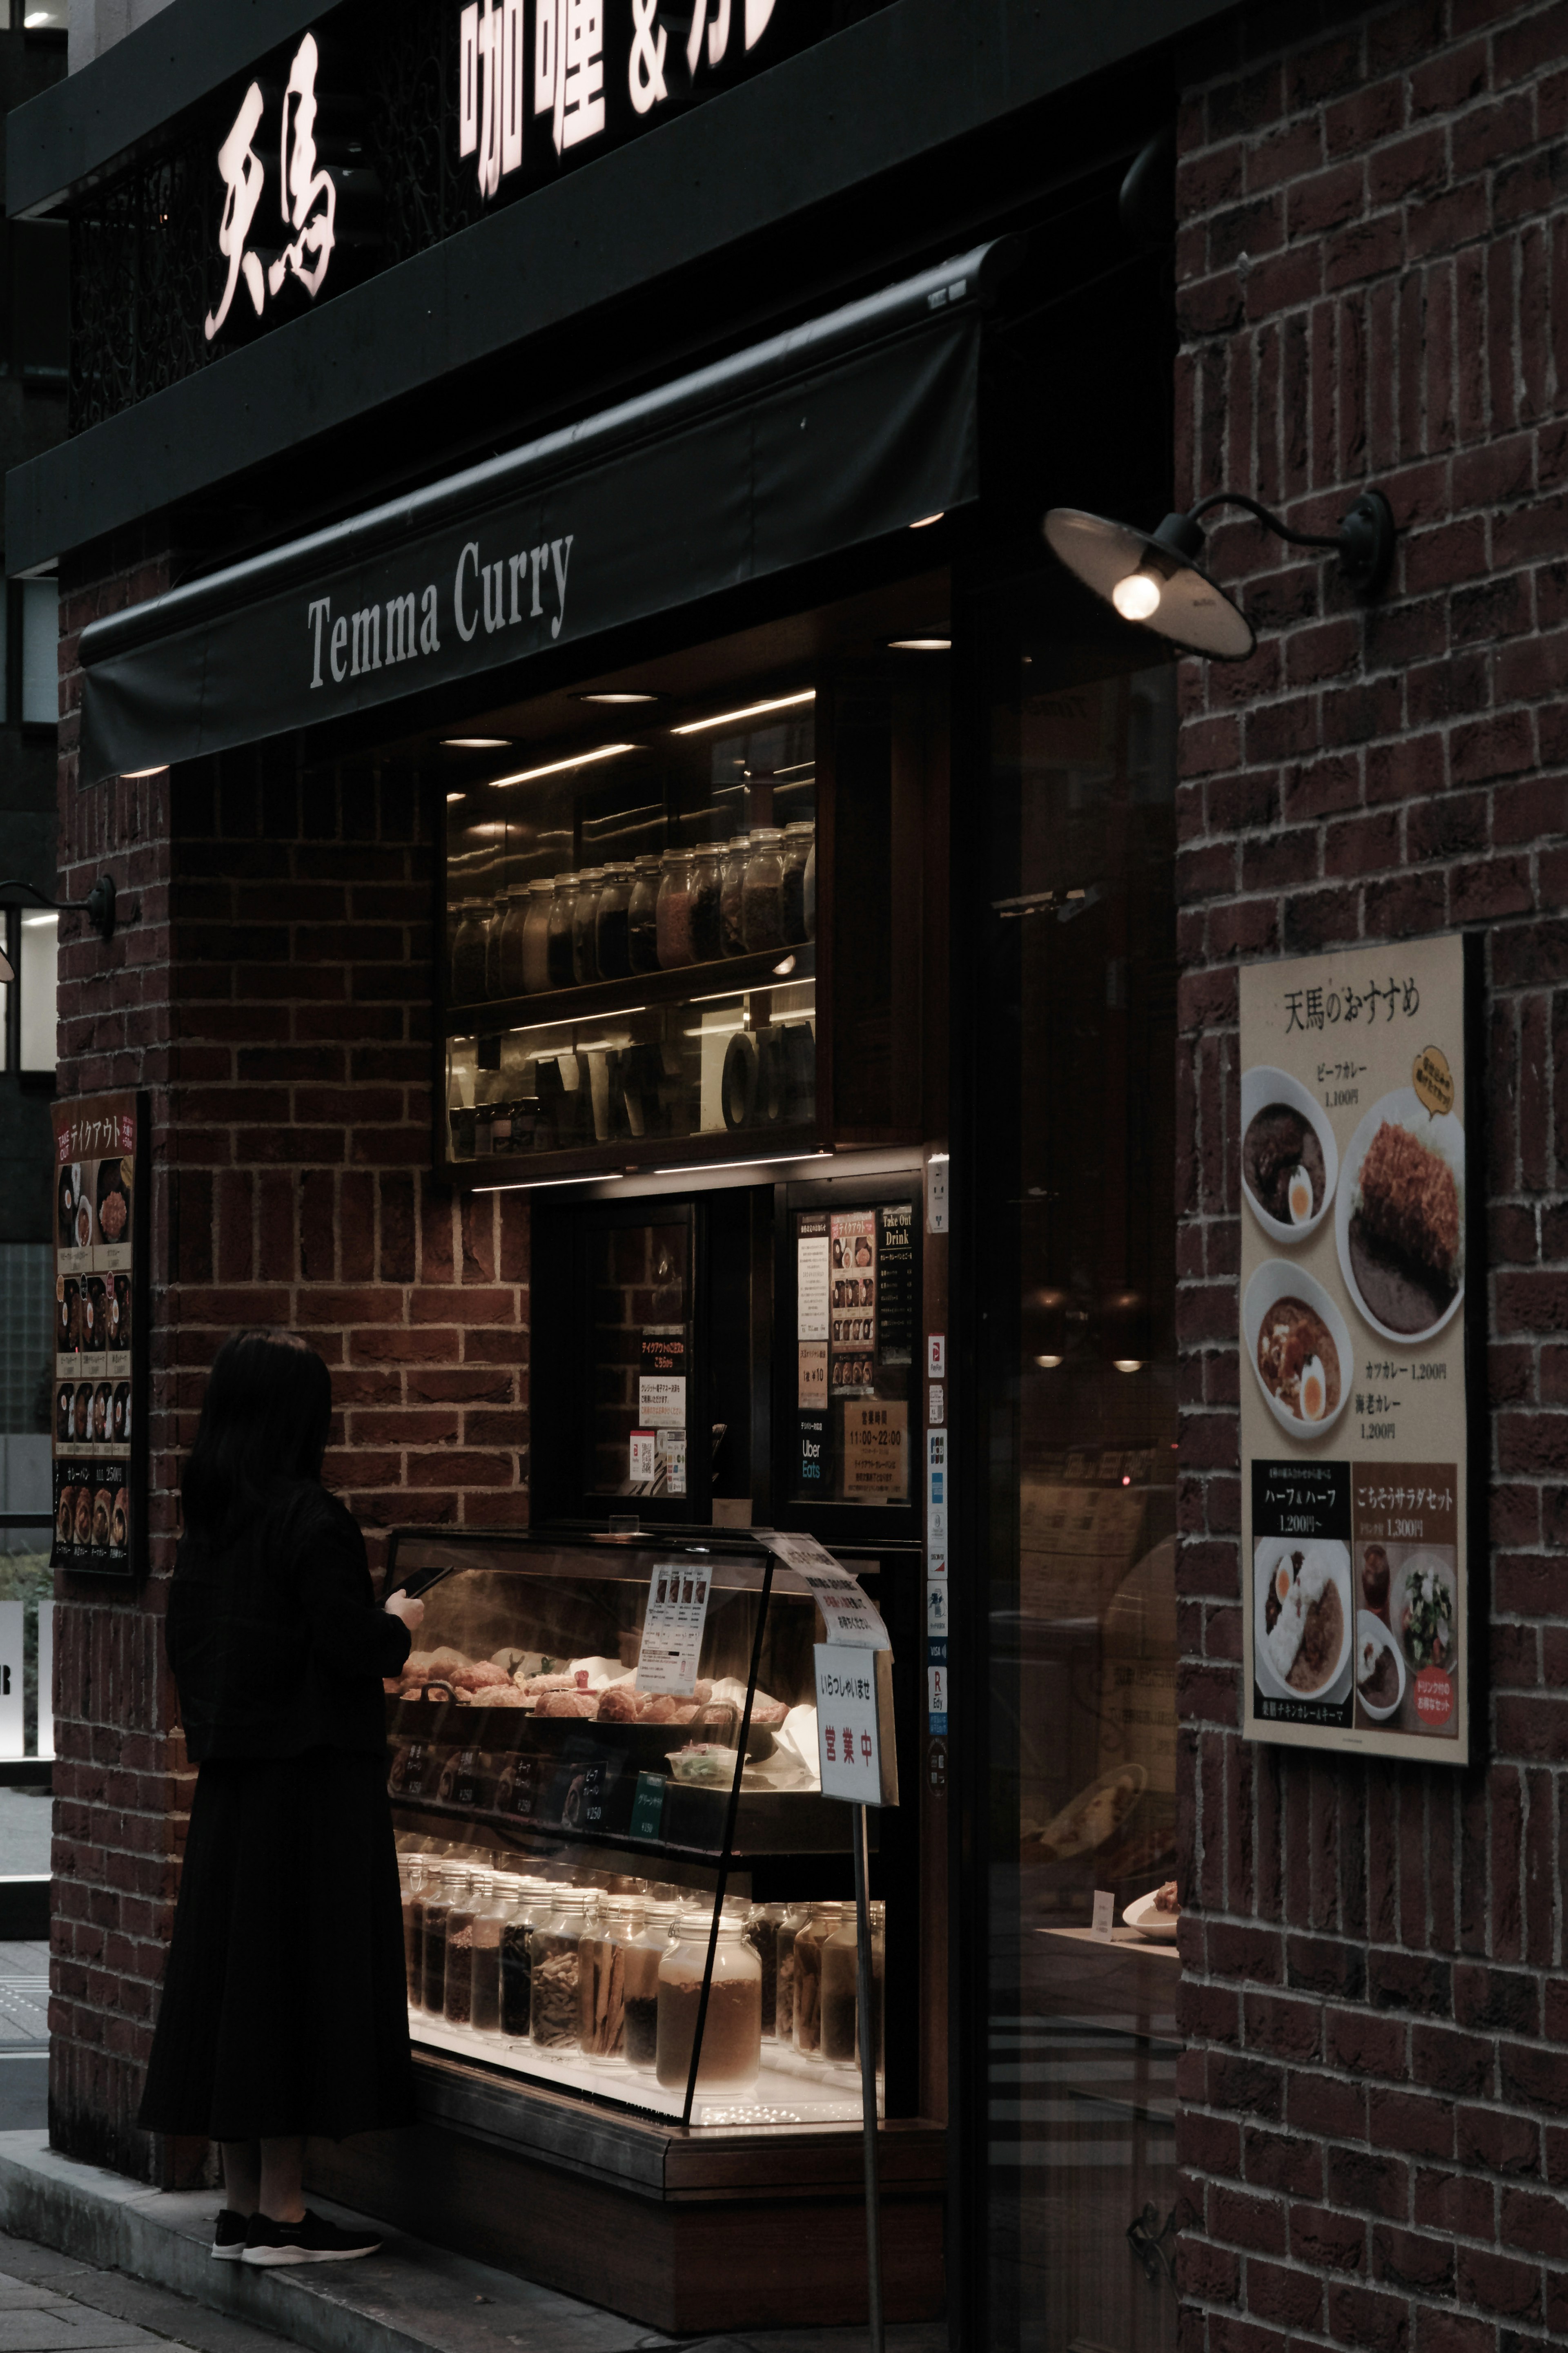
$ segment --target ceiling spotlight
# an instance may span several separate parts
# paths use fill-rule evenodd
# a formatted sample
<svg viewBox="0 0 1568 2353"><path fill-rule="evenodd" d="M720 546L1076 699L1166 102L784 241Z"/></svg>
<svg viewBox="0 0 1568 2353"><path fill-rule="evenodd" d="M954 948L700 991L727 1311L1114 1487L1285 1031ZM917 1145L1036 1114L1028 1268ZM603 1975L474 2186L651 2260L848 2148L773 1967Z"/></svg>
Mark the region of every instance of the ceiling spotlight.
<svg viewBox="0 0 1568 2353"><path fill-rule="evenodd" d="M1044 1354L1037 1354L1033 1360L1037 1366L1044 1369L1054 1369L1058 1367L1064 1360L1060 1355Z"/></svg>
<svg viewBox="0 0 1568 2353"><path fill-rule="evenodd" d="M453 791L447 794L446 798L448 805L463 801L467 797L462 792Z"/></svg>
<svg viewBox="0 0 1568 2353"><path fill-rule="evenodd" d="M1113 1359L1114 1368L1124 1374L1135 1373L1142 1368L1143 1360L1129 1358Z"/></svg>
<svg viewBox="0 0 1568 2353"><path fill-rule="evenodd" d="M1199 566L1205 542L1198 519L1218 505L1239 506L1289 544L1334 550L1342 580L1364 596L1374 596L1387 581L1396 529L1387 499L1374 488L1364 492L1342 518L1338 532L1329 536L1295 532L1253 499L1221 491L1203 500L1189 512L1169 514L1152 534L1071 508L1054 508L1044 517L1044 536L1060 562L1128 620L1147 627L1187 650L1222 659L1243 659L1254 650L1256 634L1237 604Z"/></svg>
<svg viewBox="0 0 1568 2353"><path fill-rule="evenodd" d="M444 748L483 750L509 747L512 738L470 736L457 738L442 739Z"/></svg>
<svg viewBox="0 0 1568 2353"><path fill-rule="evenodd" d="M942 521L945 511L940 511L911 522L909 528L914 530L927 528Z"/></svg>
<svg viewBox="0 0 1568 2353"><path fill-rule="evenodd" d="M606 706L637 705L653 704L663 698L652 691L580 691L573 698L586 704Z"/></svg>
<svg viewBox="0 0 1568 2353"><path fill-rule="evenodd" d="M889 649L925 652L944 652L952 649L952 638L944 636L925 636L889 641Z"/></svg>
<svg viewBox="0 0 1568 2353"><path fill-rule="evenodd" d="M123 780L143 779L165 772L167 764L159 764L136 770L121 772Z"/></svg>
<svg viewBox="0 0 1568 2353"><path fill-rule="evenodd" d="M796 966L796 958L793 953L786 955L772 968L776 976L785 976L794 972Z"/></svg>

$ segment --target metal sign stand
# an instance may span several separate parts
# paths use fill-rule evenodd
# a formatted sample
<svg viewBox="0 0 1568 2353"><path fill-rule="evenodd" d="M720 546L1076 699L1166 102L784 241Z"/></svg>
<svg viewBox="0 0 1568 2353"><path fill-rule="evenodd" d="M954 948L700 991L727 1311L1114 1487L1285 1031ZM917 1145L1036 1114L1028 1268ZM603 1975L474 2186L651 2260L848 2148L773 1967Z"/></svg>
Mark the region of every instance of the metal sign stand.
<svg viewBox="0 0 1568 2353"><path fill-rule="evenodd" d="M868 1886L868 1829L867 1806L858 1803L851 1808L858 1935L857 1942L858 2033L861 2073L870 2353L884 2353L884 2325L880 2243L874 1973L872 1964Z"/></svg>

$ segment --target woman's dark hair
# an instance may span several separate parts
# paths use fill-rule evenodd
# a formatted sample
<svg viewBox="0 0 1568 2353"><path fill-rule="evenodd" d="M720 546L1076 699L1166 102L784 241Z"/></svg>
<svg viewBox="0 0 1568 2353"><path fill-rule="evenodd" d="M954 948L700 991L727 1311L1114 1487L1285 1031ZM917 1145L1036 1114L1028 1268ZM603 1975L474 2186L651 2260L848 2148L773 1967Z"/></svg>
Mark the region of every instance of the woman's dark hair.
<svg viewBox="0 0 1568 2353"><path fill-rule="evenodd" d="M251 1329L232 1335L220 1348L211 1370L196 1435L184 1468L182 1485L185 1531L202 1548L219 1549L233 1539L279 1482L319 1481L328 1436L331 1407L331 1375L320 1356L289 1333Z"/></svg>

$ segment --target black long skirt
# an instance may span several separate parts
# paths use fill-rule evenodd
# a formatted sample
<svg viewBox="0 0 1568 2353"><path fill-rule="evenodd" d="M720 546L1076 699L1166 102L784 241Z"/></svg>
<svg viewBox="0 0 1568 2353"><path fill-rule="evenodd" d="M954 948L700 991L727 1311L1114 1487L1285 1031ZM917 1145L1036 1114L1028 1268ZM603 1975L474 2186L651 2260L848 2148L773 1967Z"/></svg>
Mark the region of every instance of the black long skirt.
<svg viewBox="0 0 1568 2353"><path fill-rule="evenodd" d="M208 1759L200 1767L154 2042L138 2122L143 2129L232 2141L303 2134L334 2138L415 2121L400 1901L384 1757L317 1750L281 1759Z"/></svg>

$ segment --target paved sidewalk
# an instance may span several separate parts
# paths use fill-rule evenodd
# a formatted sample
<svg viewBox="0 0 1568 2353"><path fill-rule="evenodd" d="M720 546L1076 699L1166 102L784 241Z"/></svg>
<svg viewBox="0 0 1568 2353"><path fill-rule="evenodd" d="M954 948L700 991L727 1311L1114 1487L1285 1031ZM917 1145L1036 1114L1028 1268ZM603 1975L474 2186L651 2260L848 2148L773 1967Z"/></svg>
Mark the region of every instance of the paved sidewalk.
<svg viewBox="0 0 1568 2353"><path fill-rule="evenodd" d="M331 2353L868 2353L864 2327L750 2330L679 2337L395 2232L368 2262L264 2270L212 2262L209 2251L216 2193L164 2193L51 2151L42 2132L0 2134L0 2218L13 2235L0 2238L0 2271L14 2274L5 2292L26 2295L36 2261L40 2296L11 2311L0 2293L0 2353L69 2353L69 2348L150 2348L158 2340L210 2353L233 2353L288 2342ZM945 2324L895 2327L887 2332L888 2353L947 2353ZM335 2220L360 2221L327 2201L318 2201ZM68 2253L45 2253L40 2241L50 2241Z"/></svg>
<svg viewBox="0 0 1568 2353"><path fill-rule="evenodd" d="M0 2353L155 2353L171 2345L191 2348L191 2353L277 2353L280 2340L269 2332L206 2308L167 2290L115 2273L102 2271L42 2247L0 2233Z"/></svg>

